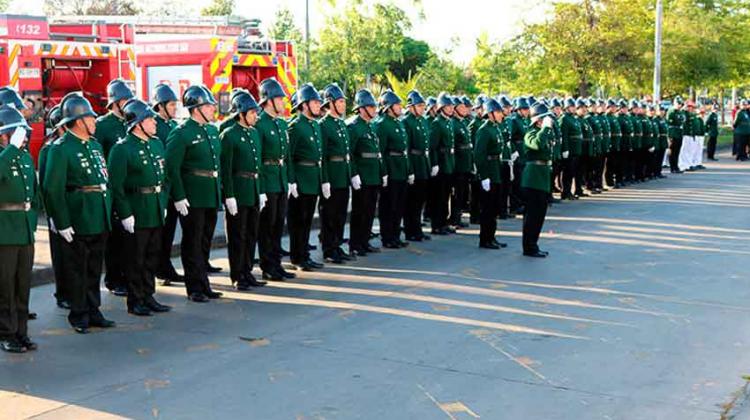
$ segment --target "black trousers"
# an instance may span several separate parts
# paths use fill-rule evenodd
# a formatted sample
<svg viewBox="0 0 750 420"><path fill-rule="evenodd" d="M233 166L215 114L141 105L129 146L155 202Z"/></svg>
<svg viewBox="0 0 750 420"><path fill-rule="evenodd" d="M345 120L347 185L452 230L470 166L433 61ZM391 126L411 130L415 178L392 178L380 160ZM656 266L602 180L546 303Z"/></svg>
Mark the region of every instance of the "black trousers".
<svg viewBox="0 0 750 420"><path fill-rule="evenodd" d="M67 262L64 266L65 278L69 283L68 291L71 308L68 318L71 325L75 327L88 327L91 321L101 320L103 317L99 309L101 303L100 290L100 284L107 238L107 234L99 234L97 235L75 235L71 243L63 241L61 249L63 257Z"/></svg>
<svg viewBox="0 0 750 420"><path fill-rule="evenodd" d="M198 293L207 293L211 291L207 271L207 262L209 257L205 245L205 236L212 235L217 215L217 208L197 208L191 207L187 216L180 216L180 223L182 227L181 257L185 274L185 283L187 294Z"/></svg>
<svg viewBox="0 0 750 420"><path fill-rule="evenodd" d="M49 229L49 238L48 236L50 253L54 276L55 276L55 296L58 302L68 300L66 291L67 283L65 280L64 267L65 261L62 257L60 249L61 245L61 241L64 241L60 235ZM50 224L50 219L48 219L48 227Z"/></svg>
<svg viewBox="0 0 750 420"><path fill-rule="evenodd" d="M352 209L350 231L350 249L357 250L364 248L369 244L369 236L374 220L380 187L379 185L362 185L360 189L352 191Z"/></svg>
<svg viewBox="0 0 750 420"><path fill-rule="evenodd" d="M30 285L34 254L34 244L17 246L13 245L0 245L0 339L9 339L26 337L28 333L27 329L30 293Z"/></svg>
<svg viewBox="0 0 750 420"><path fill-rule="evenodd" d="M480 245L489 243L494 240L497 227L498 203L501 184L491 183L489 191L481 190L480 196L481 202L480 206L481 210L480 217L480 230L479 239Z"/></svg>
<svg viewBox="0 0 750 420"><path fill-rule="evenodd" d="M260 213L258 236L258 240L260 260L260 266L263 271L272 271L281 268L281 241L287 209L287 193L283 192L277 193L267 193L267 201L265 207Z"/></svg>
<svg viewBox="0 0 750 420"><path fill-rule="evenodd" d="M670 154L669 158L670 168L673 171L679 171L678 160L679 156L682 145L682 138L671 138L669 146Z"/></svg>
<svg viewBox="0 0 750 420"><path fill-rule="evenodd" d="M715 154L717 143L717 136L713 135L709 135L711 136L708 136L707 149L707 155L708 159L713 159L715 158Z"/></svg>
<svg viewBox="0 0 750 420"><path fill-rule="evenodd" d="M607 186L610 187L614 186L616 181L615 176L616 157L616 152L610 152L606 154L603 167L604 177Z"/></svg>
<svg viewBox="0 0 750 420"><path fill-rule="evenodd" d="M560 161L556 160L557 161L553 161L551 175L551 189L550 196L552 196L552 191L554 191L557 185L562 185L561 180L558 184L558 180L562 171L562 165Z"/></svg>
<svg viewBox="0 0 750 420"><path fill-rule="evenodd" d="M470 182L470 193L469 191L470 199L469 205L470 217L470 223L478 223L480 216L480 201L481 181L475 179Z"/></svg>
<svg viewBox="0 0 750 420"><path fill-rule="evenodd" d="M524 188L524 195L527 203L523 221L522 236L523 252L534 252L539 250L538 241L546 215L547 209L547 193L543 191L529 188Z"/></svg>
<svg viewBox="0 0 750 420"><path fill-rule="evenodd" d="M469 186L471 181L472 175L471 173L454 173L454 185L453 194L451 198L451 209L450 224L457 225L461 222L462 214L464 211L469 209Z"/></svg>
<svg viewBox="0 0 750 420"><path fill-rule="evenodd" d="M514 162L513 167L514 179L511 183L509 180L509 190L510 210L516 212L520 207L524 206L524 198L521 189L521 179L524 165L520 162L520 158ZM510 180L509 176L507 179Z"/></svg>
<svg viewBox="0 0 750 420"><path fill-rule="evenodd" d="M174 202L170 199L167 205L167 213L162 231L162 235L159 253L159 265L157 271L158 277L165 278L175 277L177 273L171 261L173 244L178 218L179 215L174 207Z"/></svg>
<svg viewBox="0 0 750 420"><path fill-rule="evenodd" d="M298 197L291 197L289 200L288 217L288 226L290 242L290 259L292 263L298 264L306 261L311 258L308 250L309 238L318 197L317 195L299 193Z"/></svg>
<svg viewBox="0 0 750 420"><path fill-rule="evenodd" d="M327 199L321 198L319 202L319 208L321 224L320 240L322 247L324 256L332 255L340 247L343 242L344 233L347 217L348 206L350 195L350 189L346 187L344 188L332 188L330 197Z"/></svg>
<svg viewBox="0 0 750 420"><path fill-rule="evenodd" d="M105 286L111 290L118 287L127 287L126 268L125 256L127 254L125 246L125 232L119 219L113 216L112 219L112 229L107 238L105 253Z"/></svg>
<svg viewBox="0 0 750 420"><path fill-rule="evenodd" d="M453 184L454 174L447 174L440 172L435 178L435 188L434 195L435 199L433 209L433 213L431 216L431 225L432 229L440 229L446 227L448 224L448 218L450 210L450 201Z"/></svg>
<svg viewBox="0 0 750 420"><path fill-rule="evenodd" d="M657 148L653 154L652 161L652 168L651 170L652 176L657 176L661 175L662 171L662 165L664 157L665 149Z"/></svg>
<svg viewBox="0 0 750 420"><path fill-rule="evenodd" d="M237 214L233 217L227 212L225 212L225 217L228 245L228 256L230 268L230 276L232 283L241 283L251 274L253 267L259 224L259 211L258 206L239 206Z"/></svg>
<svg viewBox="0 0 750 420"><path fill-rule="evenodd" d="M386 243L400 240L401 229L401 225L406 209L408 186L407 182L399 180L398 181L389 179L388 186L381 190L378 207L378 216L380 224L380 231L382 242Z"/></svg>
<svg viewBox="0 0 750 420"><path fill-rule="evenodd" d="M437 198L438 193L440 189L440 185L439 176L431 177L427 180L427 185L428 191L426 200L425 204L424 215L431 219L433 218L434 210L436 206Z"/></svg>
<svg viewBox="0 0 750 420"><path fill-rule="evenodd" d="M511 193L512 185L510 178L512 168L506 161L502 161L500 168L501 179L505 182L499 183L498 199L496 205L498 206L497 213L499 215L507 216L509 213L509 201ZM481 193L483 190L481 188L481 181L478 181L477 191ZM481 201L480 206L481 208Z"/></svg>
<svg viewBox="0 0 750 420"><path fill-rule="evenodd" d="M133 234L126 234L125 239L125 244L128 250L128 263L126 269L126 274L128 285L128 290L127 305L129 308L136 304L144 303L147 298L152 296L155 292L155 275L159 262L162 237L162 227L156 228L148 228L136 229Z"/></svg>
<svg viewBox="0 0 750 420"><path fill-rule="evenodd" d="M567 196L571 195L572 190L573 182L577 175L578 169L578 157L571 156L566 159L562 160L563 169L562 170L563 192L563 196Z"/></svg>
<svg viewBox="0 0 750 420"><path fill-rule="evenodd" d="M747 147L750 143L750 135L736 134L737 142L737 159L742 160L747 159L748 156L747 151Z"/></svg>
<svg viewBox="0 0 750 420"><path fill-rule="evenodd" d="M422 214L427 198L429 181L425 179L421 180L415 180L414 185L409 185L407 189L406 210L404 218L404 229L406 237L418 237L423 235L421 223L422 223Z"/></svg>
<svg viewBox="0 0 750 420"><path fill-rule="evenodd" d="M214 233L218 220L218 213L216 210L215 212L211 212L206 215L206 228L204 231L204 235L202 239L201 246L202 250L206 257L205 263L207 270L209 265L211 247Z"/></svg>

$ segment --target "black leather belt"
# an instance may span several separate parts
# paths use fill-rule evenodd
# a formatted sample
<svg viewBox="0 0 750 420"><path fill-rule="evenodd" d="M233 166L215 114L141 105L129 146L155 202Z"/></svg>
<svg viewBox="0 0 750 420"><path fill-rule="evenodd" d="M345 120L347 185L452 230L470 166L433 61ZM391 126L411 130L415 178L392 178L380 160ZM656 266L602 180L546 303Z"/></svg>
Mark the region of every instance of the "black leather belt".
<svg viewBox="0 0 750 420"><path fill-rule="evenodd" d="M501 156L499 154L497 155L487 155L487 160L490 161L494 161L501 160Z"/></svg>
<svg viewBox="0 0 750 420"><path fill-rule="evenodd" d="M189 171L190 174L196 176L200 177L213 178L218 178L219 174L218 171L214 170L204 170L194 169Z"/></svg>
<svg viewBox="0 0 750 420"><path fill-rule="evenodd" d="M525 162L528 164L540 166L547 166L551 165L551 161L541 160L532 160Z"/></svg>
<svg viewBox="0 0 750 420"><path fill-rule="evenodd" d="M256 172L242 171L238 171L233 175L241 178L252 179L257 179L258 177L258 173Z"/></svg>
<svg viewBox="0 0 750 420"><path fill-rule="evenodd" d="M457 148L459 150L471 150L473 147L470 145L458 145Z"/></svg>
<svg viewBox="0 0 750 420"><path fill-rule="evenodd" d="M381 158L381 154L380 153L364 152L360 154L361 159L362 158L373 159Z"/></svg>
<svg viewBox="0 0 750 420"><path fill-rule="evenodd" d="M329 156L328 159L331 162L349 162L349 160L350 160L348 155L345 156L341 155L332 155L334 156Z"/></svg>
<svg viewBox="0 0 750 420"><path fill-rule="evenodd" d="M389 151L388 154L389 156L394 157L405 157L407 156L407 152L405 150L403 151Z"/></svg>
<svg viewBox="0 0 750 420"><path fill-rule="evenodd" d="M454 148L440 148L440 152L451 154L454 154Z"/></svg>
<svg viewBox="0 0 750 420"><path fill-rule="evenodd" d="M76 186L67 186L65 191L72 192L81 192L88 193L105 192L107 188L103 183L98 185Z"/></svg>
<svg viewBox="0 0 750 420"><path fill-rule="evenodd" d="M306 167L316 167L320 164L319 163L318 161L306 160L297 160L299 161L295 161L295 164Z"/></svg>
<svg viewBox="0 0 750 420"><path fill-rule="evenodd" d="M412 155L419 156L421 156L425 154L425 152L424 150L412 149L408 152Z"/></svg>
<svg viewBox="0 0 750 420"><path fill-rule="evenodd" d="M31 202L23 202L21 203L0 203L0 211L29 211L31 208Z"/></svg>
<svg viewBox="0 0 750 420"><path fill-rule="evenodd" d="M162 189L161 185L155 185L157 186L137 187L129 188L128 191L130 193L151 194L154 194L161 193Z"/></svg>
<svg viewBox="0 0 750 420"><path fill-rule="evenodd" d="M262 164L268 166L283 166L285 160L281 159L263 159Z"/></svg>

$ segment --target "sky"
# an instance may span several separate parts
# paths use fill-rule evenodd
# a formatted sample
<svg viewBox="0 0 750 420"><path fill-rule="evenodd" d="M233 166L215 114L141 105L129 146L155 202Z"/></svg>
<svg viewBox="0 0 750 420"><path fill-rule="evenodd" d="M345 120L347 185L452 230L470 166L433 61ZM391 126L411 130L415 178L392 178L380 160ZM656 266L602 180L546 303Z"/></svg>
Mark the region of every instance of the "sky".
<svg viewBox="0 0 750 420"><path fill-rule="evenodd" d="M455 1L435 0L421 0L424 19L419 18L418 11L411 1L400 0L395 3L405 9L412 19L413 27L409 35L415 38L428 42L431 46L440 50L452 50L450 57L458 63L468 63L476 51L475 40L482 32L486 32L490 39L503 41L511 38L520 32L525 22L531 23L542 21L552 5L550 0L464 0ZM250 18L260 18L264 24L272 23L276 10L280 7L286 7L293 11L299 28L304 28L305 0L238 0L236 14ZM346 4L346 0L310 0L310 23L313 36L325 21L325 17ZM43 0L13 0L7 12L16 14L42 14ZM210 3L210 0L184 0L196 11ZM377 0L365 0L366 5ZM181 0L166 0L174 2L181 2Z"/></svg>

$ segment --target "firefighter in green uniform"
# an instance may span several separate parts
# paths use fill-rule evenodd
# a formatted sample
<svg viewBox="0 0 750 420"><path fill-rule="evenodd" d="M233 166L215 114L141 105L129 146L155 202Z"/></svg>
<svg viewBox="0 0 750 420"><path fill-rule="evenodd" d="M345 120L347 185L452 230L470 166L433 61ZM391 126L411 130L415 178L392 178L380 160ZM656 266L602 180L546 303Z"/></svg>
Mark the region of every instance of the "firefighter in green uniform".
<svg viewBox="0 0 750 420"><path fill-rule="evenodd" d="M509 203L512 188L515 177L513 166L514 162L509 157L503 158L500 170L502 179L507 181L500 183L498 217L503 220L507 219L511 214L509 210L510 202ZM498 125L503 137L506 142L506 148L513 153L513 145L511 142L511 121L510 117L513 109L513 104L507 96L501 95L497 100L502 109L502 120Z"/></svg>
<svg viewBox="0 0 750 420"><path fill-rule="evenodd" d="M665 107L658 104L657 103L655 111L656 114L655 119L656 124L658 127L658 142L656 155L654 166L655 164L655 171L657 178L666 178L666 175L662 174L663 163L665 159L665 155L669 145L669 129L665 118L664 117Z"/></svg>
<svg viewBox="0 0 750 420"><path fill-rule="evenodd" d="M651 132L650 139L650 144L654 151L649 152L649 159L647 169L647 174L651 179L655 179L659 177L659 174L661 165L661 161L657 160L662 157L659 153L660 149L660 130L657 113L657 108L652 104L646 104L646 118L650 125Z"/></svg>
<svg viewBox="0 0 750 420"><path fill-rule="evenodd" d="M507 125L509 130L512 149L511 158L513 161L513 175L511 185L509 192L510 202L510 214L522 214L524 209L524 201L521 192L521 174L523 170L525 157L524 152L524 137L529 124L529 113L530 105L525 97L520 97L516 99L513 112L507 120Z"/></svg>
<svg viewBox="0 0 750 420"><path fill-rule="evenodd" d="M289 150L287 130L287 125L282 116L284 110L286 94L277 80L273 78L269 78L262 81L259 88L261 110L255 127L260 139L261 161L260 178L265 190L267 198L266 205L260 214L258 238L260 265L263 272L263 279L270 280L281 280L293 278L296 275L283 269L281 262L282 252L281 243L288 200L288 194L289 188L287 174L287 166L289 162Z"/></svg>
<svg viewBox="0 0 750 420"><path fill-rule="evenodd" d="M684 116L685 114L685 120L683 124L683 142L679 157L678 158L678 167L684 171L694 171L695 169L692 163L692 159L695 143L694 121L697 117L695 113L695 105L692 100L688 100L685 105Z"/></svg>
<svg viewBox="0 0 750 420"><path fill-rule="evenodd" d="M594 148L594 135L592 127L590 125L590 120L586 119L588 112L588 101L583 98L576 99L576 113L581 130L582 136L581 153L575 180L576 185L575 190L575 195L579 197L589 196L584 191L584 186L589 183L588 175L589 175Z"/></svg>
<svg viewBox="0 0 750 420"><path fill-rule="evenodd" d="M524 144L526 151L526 160L521 183L526 202L526 210L523 221L522 239L524 256L543 258L549 253L539 250L538 241L547 211L547 195L551 188L550 179L552 148L551 143L554 137L553 127L554 121L547 107L543 103L538 103L531 109L531 125L526 135Z"/></svg>
<svg viewBox="0 0 750 420"><path fill-rule="evenodd" d="M449 203L454 177L455 165L454 132L451 120L454 110L454 104L450 96L443 91L438 97L436 106L438 114L430 124L431 161L437 163L439 168L434 185L432 212L430 216L432 228L432 234L439 235L455 234L455 230L448 226Z"/></svg>
<svg viewBox="0 0 750 420"><path fill-rule="evenodd" d="M59 235L51 222L49 215L47 215L50 254L55 278L55 285L56 289L54 295L56 299L57 306L62 309L70 310L70 304L66 292L67 283L65 280L65 272L63 266L66 262L61 258L60 249L62 239ZM47 160L50 149L59 143L59 139L64 135L65 131L64 127L59 126L62 115L60 106L58 104L49 110L45 118L47 133L45 137L45 143L39 151L38 162L38 168L40 191L44 192L44 176L47 164Z"/></svg>
<svg viewBox="0 0 750 420"><path fill-rule="evenodd" d="M376 253L380 250L369 243L370 232L373 224L380 187L387 182L385 167L380 150L379 139L371 124L377 113L375 99L369 90L361 89L355 95L355 105L354 109L356 116L348 122L347 126L351 145L351 152L352 156L351 165L352 174L351 183L353 189L351 222L350 229L350 253L364 257L369 253Z"/></svg>
<svg viewBox="0 0 750 420"><path fill-rule="evenodd" d="M454 190L451 199L451 207L449 224L457 228L465 228L469 226L461 220L463 211L468 209L469 193L469 188L473 175L474 168L473 151L473 145L470 131L468 125L472 104L468 97L464 96L460 98L456 97L454 103L454 112L452 120L454 134L455 152Z"/></svg>
<svg viewBox="0 0 750 420"><path fill-rule="evenodd" d="M602 132L601 139L601 148L597 166L597 173L596 178L598 182L597 186L600 191L605 191L604 178L606 160L611 148L612 135L609 121L605 113L606 109L606 100L599 98L596 105L596 114Z"/></svg>
<svg viewBox="0 0 750 420"><path fill-rule="evenodd" d="M66 127L66 133L48 154L44 178L45 203L53 225L64 241L60 249L62 257L66 262L64 266L68 297L71 308L68 319L75 332L86 334L90 327L113 327L115 322L105 319L100 310L100 279L107 235L110 230L111 196L107 189L108 175L105 157L100 144L93 140L96 116L89 102L79 93L70 93L64 97L61 103L62 117L60 125Z"/></svg>
<svg viewBox="0 0 750 420"><path fill-rule="evenodd" d="M642 145L643 141L643 136L640 113L641 107L640 102L632 98L628 105L628 116L633 129L631 136L631 144L630 165L633 182L642 182L643 180L642 168L643 156L643 149Z"/></svg>
<svg viewBox="0 0 750 420"><path fill-rule="evenodd" d="M642 172L645 180L653 179L651 168L652 168L653 156L655 152L655 135L652 121L647 113L649 105L641 104L640 109L640 118L642 130L642 142L641 146L642 152Z"/></svg>
<svg viewBox="0 0 750 420"><path fill-rule="evenodd" d="M634 182L632 167L632 150L633 152L632 142L634 129L632 120L628 112L628 103L622 98L619 103L619 109L618 120L620 127L621 134L620 153L620 162L624 186Z"/></svg>
<svg viewBox="0 0 750 420"><path fill-rule="evenodd" d="M237 124L236 112L237 112L234 106L236 103L234 99L239 95L247 94L251 93L247 89L243 88L233 88L230 94L231 113L229 117L223 120L219 125L219 133L223 133L227 129Z"/></svg>
<svg viewBox="0 0 750 420"><path fill-rule="evenodd" d="M31 129L20 112L13 105L0 105L0 222L2 235L0 241L0 349L7 352L20 353L37 349L37 345L29 338L28 329L30 288L34 254L34 244L37 221L37 211L41 210L41 200L33 160L25 148L31 133Z"/></svg>
<svg viewBox="0 0 750 420"><path fill-rule="evenodd" d="M205 87L194 85L186 89L182 98L183 105L188 109L191 117L171 131L168 138L166 153L167 174L170 184L170 195L180 216L180 224L182 228L181 254L185 275L186 294L189 300L200 303L219 298L222 294L211 290L207 272L208 250L204 241L210 241L216 221L218 209L221 203L220 190L220 146L217 129L211 124L216 110L216 101Z"/></svg>
<svg viewBox="0 0 750 420"><path fill-rule="evenodd" d="M703 151L705 140L704 134L706 133L705 114L705 107L699 102L696 107L698 108L696 117L693 121L693 131L695 138L695 148L693 156L693 163L696 169L706 169L702 164Z"/></svg>
<svg viewBox="0 0 750 420"><path fill-rule="evenodd" d="M719 118L718 114L719 108L718 104L714 104L711 106L711 110L705 122L706 128L705 134L708 138L707 145L707 160L716 161L715 154L717 144L717 140L719 132Z"/></svg>
<svg viewBox="0 0 750 420"><path fill-rule="evenodd" d="M108 100L107 105L108 113L98 118L96 122L96 130L93 137L101 144L105 158L108 158L111 149L115 143L127 135L126 126L123 110L125 103L134 97L130 88L123 79L114 79L107 85ZM114 208L112 230L107 239L105 254L105 286L116 296L127 296L126 264L124 260L124 247L125 234L119 222L120 218Z"/></svg>
<svg viewBox="0 0 750 420"><path fill-rule="evenodd" d="M497 249L504 248L508 245L498 242L495 237L497 227L498 203L501 184L510 180L502 178L501 167L506 164L502 161L509 158L509 152L508 139L500 128L504 117L501 105L494 99L488 99L483 103L486 120L476 132L476 142L474 150L474 157L477 169L477 176L480 180L480 224L479 247L486 249Z"/></svg>
<svg viewBox="0 0 750 420"><path fill-rule="evenodd" d="M623 186L622 181L622 176L620 160L620 147L622 135L617 113L618 107L616 101L610 98L606 103L606 118L609 124L610 132L610 147L609 152L606 157L605 172L606 186L617 189Z"/></svg>
<svg viewBox="0 0 750 420"><path fill-rule="evenodd" d="M479 94L475 100L473 106L473 115L468 125L473 148L475 145L476 137L476 133L486 119L484 112L484 103L489 99L487 95ZM469 205L470 211L470 224L479 224L480 210L480 203L481 185L480 181L476 175L476 165L474 165L472 177L469 194L470 201Z"/></svg>
<svg viewBox="0 0 750 420"><path fill-rule="evenodd" d="M320 126L317 120L321 113L322 99L312 84L308 83L300 87L297 92L297 102L295 106L298 115L289 126L289 151L290 161L288 167L288 176L290 187L290 193L288 219L288 226L290 241L290 257L292 264L304 271L311 271L322 268L323 264L312 260L308 247L309 238L316 206L321 190L322 179L321 172L322 150L322 136Z"/></svg>
<svg viewBox="0 0 750 420"><path fill-rule="evenodd" d="M153 312L158 313L170 311L170 307L157 302L153 296L155 292L155 273L158 266L161 235L166 209L166 198L162 193L165 176L164 149L161 141L153 139L156 134L156 114L147 103L137 99L132 99L126 103L122 110L126 120L128 135L119 141L112 147L108 162L109 176L113 205L125 232L123 245L128 249L128 263L125 268L128 292L127 303L128 312L138 316L149 316Z"/></svg>
<svg viewBox="0 0 750 420"><path fill-rule="evenodd" d="M554 138L553 136L552 151L551 190L547 200L550 205L560 201L553 196L553 192L561 193L562 189L557 187L562 185L562 180L560 179L562 159L562 155L563 151L567 151L567 147L562 140L562 133L559 119L562 114L562 101L558 98L552 98L549 102L548 107L552 115L554 121L553 128Z"/></svg>
<svg viewBox="0 0 750 420"><path fill-rule="evenodd" d="M226 211L226 218L230 279L238 291L245 291L253 287L260 287L266 285L264 281L257 280L252 273L259 226L259 215L265 205L267 199L259 174L261 166L261 147L259 138L255 127L259 106L250 93L242 92L235 95L232 101L233 115L229 118L237 122L220 133L222 195Z"/></svg>
<svg viewBox="0 0 750 420"><path fill-rule="evenodd" d="M562 175L563 183L563 190L561 198L564 200L573 200L578 198L572 192L572 185L578 171L579 162L578 161L581 154L583 136L580 122L575 115L576 101L572 98L566 98L564 101L564 113L558 120L560 124L563 142L568 148L567 152L562 152L563 162L563 171Z"/></svg>
<svg viewBox="0 0 750 420"><path fill-rule="evenodd" d="M320 239L323 250L323 255L326 262L341 264L356 258L345 252L341 246L344 241L344 231L347 218L350 189L351 170L350 161L351 157L349 136L344 119L346 115L346 98L340 87L334 82L325 87L322 93L323 105L326 111L326 115L320 122L322 138L321 192L322 198L319 205L321 226Z"/></svg>
<svg viewBox="0 0 750 420"><path fill-rule="evenodd" d="M671 173L682 173L679 167L679 156L681 151L683 138L683 128L686 118L682 109L684 104L683 99L678 96L673 101L673 105L667 112L665 118L668 126L669 140L669 161ZM747 127L750 128L750 123Z"/></svg>
<svg viewBox="0 0 750 420"><path fill-rule="evenodd" d="M424 234L422 230L422 216L427 198L428 184L433 166L430 156L429 122L424 118L425 108L425 100L418 91L412 90L407 95L407 113L401 120L408 139L408 150L410 165L414 174L414 183L408 186L406 197L406 212L404 216L404 232L407 240L419 242L432 239L429 235Z"/></svg>
<svg viewBox="0 0 750 420"><path fill-rule="evenodd" d="M426 112L424 118L430 121L436 117L437 115L437 107L436 109L437 102L437 98L433 97L428 97L426 100Z"/></svg>
<svg viewBox="0 0 750 420"><path fill-rule="evenodd" d="M592 141L591 154L588 163L586 175L586 185L588 190L593 194L600 194L602 191L599 185L601 178L596 178L599 174L599 159L601 154L603 131L596 110L596 99L590 98L586 100L588 108L584 117L584 122L587 123L591 130Z"/></svg>
<svg viewBox="0 0 750 420"><path fill-rule="evenodd" d="M174 204L169 197L169 188L166 179L162 193L167 200L167 212L161 236L161 241L159 253L159 261L156 276L163 280L163 285L167 286L174 282L184 283L184 277L176 272L171 260L171 256L178 216ZM162 147L166 152L166 144L170 133L177 125L175 119L178 102L178 98L171 87L163 83L157 85L152 92L152 108L157 114L155 118L156 122L156 135L153 137L162 143Z"/></svg>
<svg viewBox="0 0 750 420"><path fill-rule="evenodd" d="M373 121L373 127L378 137L380 149L385 165L387 179L384 183L381 192L378 208L378 216L380 223L380 232L383 248L396 249L408 246L408 242L402 241L400 235L400 227L406 208L408 186L413 185L415 178L408 153L409 141L405 128L400 118L402 114L401 98L388 89L380 96L380 115Z"/></svg>

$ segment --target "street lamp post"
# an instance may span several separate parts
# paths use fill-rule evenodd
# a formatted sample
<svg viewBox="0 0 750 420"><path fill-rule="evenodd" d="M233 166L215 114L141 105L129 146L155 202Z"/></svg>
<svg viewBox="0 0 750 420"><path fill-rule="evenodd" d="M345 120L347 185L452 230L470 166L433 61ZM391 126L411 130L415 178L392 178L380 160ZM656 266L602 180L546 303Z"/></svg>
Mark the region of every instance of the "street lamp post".
<svg viewBox="0 0 750 420"><path fill-rule="evenodd" d="M660 92L661 88L660 84L661 72L661 52L662 30L662 23L663 13L662 0L656 0L656 6L654 52L654 68L653 91L654 104L657 104L661 102L661 96Z"/></svg>

